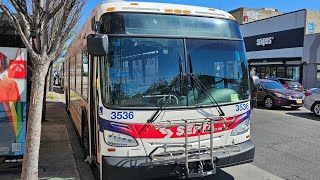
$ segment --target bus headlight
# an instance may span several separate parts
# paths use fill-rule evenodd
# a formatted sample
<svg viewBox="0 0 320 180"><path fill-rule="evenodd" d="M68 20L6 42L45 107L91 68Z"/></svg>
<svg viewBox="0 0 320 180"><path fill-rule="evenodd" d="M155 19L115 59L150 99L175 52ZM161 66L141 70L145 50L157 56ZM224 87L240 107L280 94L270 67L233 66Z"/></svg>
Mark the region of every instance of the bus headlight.
<svg viewBox="0 0 320 180"><path fill-rule="evenodd" d="M231 136L235 136L240 135L245 133L249 130L250 126L250 120L248 119L239 124L232 130L231 135Z"/></svg>
<svg viewBox="0 0 320 180"><path fill-rule="evenodd" d="M111 131L105 130L104 133L104 137L105 143L111 146L118 147L131 147L138 146L138 142L132 137L128 135Z"/></svg>

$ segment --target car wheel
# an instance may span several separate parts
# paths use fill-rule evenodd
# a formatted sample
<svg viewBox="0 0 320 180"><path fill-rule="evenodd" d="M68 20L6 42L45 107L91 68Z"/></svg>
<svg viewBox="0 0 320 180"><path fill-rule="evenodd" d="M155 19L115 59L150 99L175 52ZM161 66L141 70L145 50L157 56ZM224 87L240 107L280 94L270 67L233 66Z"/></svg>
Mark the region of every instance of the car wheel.
<svg viewBox="0 0 320 180"><path fill-rule="evenodd" d="M272 109L274 106L274 102L272 97L269 96L265 98L264 104L267 109Z"/></svg>
<svg viewBox="0 0 320 180"><path fill-rule="evenodd" d="M312 108L312 110L315 115L320 116L320 103L315 103Z"/></svg>

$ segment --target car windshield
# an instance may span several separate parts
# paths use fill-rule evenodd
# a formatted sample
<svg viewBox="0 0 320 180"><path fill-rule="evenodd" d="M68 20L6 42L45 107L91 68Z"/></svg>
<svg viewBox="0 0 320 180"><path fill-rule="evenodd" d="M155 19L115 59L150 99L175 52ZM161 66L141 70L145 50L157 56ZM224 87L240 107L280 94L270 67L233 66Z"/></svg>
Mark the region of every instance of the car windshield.
<svg viewBox="0 0 320 180"><path fill-rule="evenodd" d="M318 88L314 88L307 91L314 94L320 94L320 89Z"/></svg>
<svg viewBox="0 0 320 180"><path fill-rule="evenodd" d="M298 82L294 81L287 81L285 82L289 85L295 85L300 86L302 85Z"/></svg>
<svg viewBox="0 0 320 180"><path fill-rule="evenodd" d="M132 38L110 37L109 55L101 60L101 86L104 105L115 107L157 107L164 104L171 107L185 106L212 105L208 93L215 98L218 103L230 103L249 99L248 73L243 41L217 40L201 40L189 39L185 40L181 39L151 38ZM194 85L188 77L190 65L185 56L185 50L192 59L193 74L205 87L208 91L205 92Z"/></svg>
<svg viewBox="0 0 320 180"><path fill-rule="evenodd" d="M267 89L285 89L285 87L279 83L277 82L261 82L262 86Z"/></svg>

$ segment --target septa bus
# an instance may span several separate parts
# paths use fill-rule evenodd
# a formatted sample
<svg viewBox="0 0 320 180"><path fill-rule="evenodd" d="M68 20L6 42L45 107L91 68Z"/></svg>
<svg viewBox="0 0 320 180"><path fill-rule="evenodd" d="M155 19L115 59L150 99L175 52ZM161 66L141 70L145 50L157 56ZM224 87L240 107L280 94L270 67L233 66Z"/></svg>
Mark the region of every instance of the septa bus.
<svg viewBox="0 0 320 180"><path fill-rule="evenodd" d="M182 178L202 177L216 173L216 168L231 166L252 162L254 158L255 145L250 139L250 94L248 68L245 52L244 42L237 23L231 15L223 11L211 8L161 3L110 1L97 5L68 49L65 62L65 88L67 108L70 112L75 126L81 138L89 162L96 164L99 169L101 179L145 179L175 176Z"/></svg>

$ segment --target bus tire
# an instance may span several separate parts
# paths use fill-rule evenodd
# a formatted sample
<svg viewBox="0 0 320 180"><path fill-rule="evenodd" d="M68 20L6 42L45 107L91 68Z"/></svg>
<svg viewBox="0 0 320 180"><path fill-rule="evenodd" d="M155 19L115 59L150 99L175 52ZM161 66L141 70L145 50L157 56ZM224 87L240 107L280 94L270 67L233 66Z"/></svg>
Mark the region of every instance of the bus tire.
<svg viewBox="0 0 320 180"><path fill-rule="evenodd" d="M84 111L83 109L82 114L82 119L81 117L82 125L82 129L81 127L82 131L82 143L85 155L85 158L89 156L90 156L90 150L89 152L90 147L89 140L89 130L87 116L85 109Z"/></svg>

